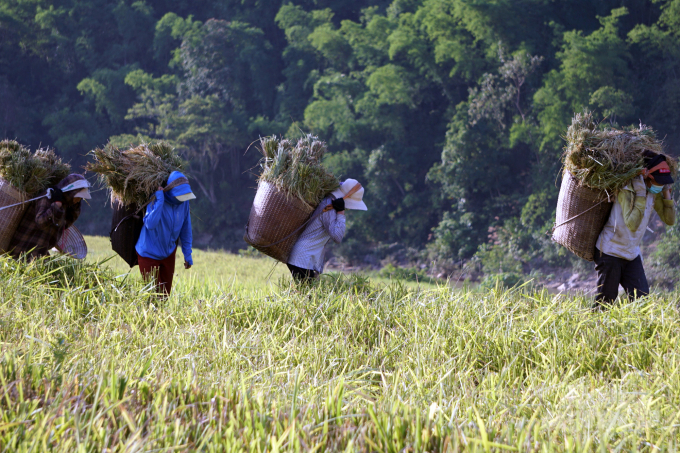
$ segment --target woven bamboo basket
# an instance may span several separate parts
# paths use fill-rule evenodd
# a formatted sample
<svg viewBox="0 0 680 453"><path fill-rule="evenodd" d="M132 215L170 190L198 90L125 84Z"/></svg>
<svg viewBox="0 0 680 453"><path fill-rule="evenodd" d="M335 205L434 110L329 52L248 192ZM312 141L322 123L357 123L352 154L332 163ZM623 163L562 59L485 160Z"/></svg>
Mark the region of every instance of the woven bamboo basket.
<svg viewBox="0 0 680 453"><path fill-rule="evenodd" d="M9 251L8 249L11 240L24 214L27 204L17 206L0 211L0 253L5 253ZM0 207L3 207L22 202L28 199L28 195L14 187L4 179L0 177Z"/></svg>
<svg viewBox="0 0 680 453"><path fill-rule="evenodd" d="M303 230L302 226L310 217L314 209L306 203L294 197L287 195L268 182L260 182L251 210L244 239L249 244L261 252L279 261L286 263L295 244Z"/></svg>
<svg viewBox="0 0 680 453"><path fill-rule="evenodd" d="M579 257L589 261L593 261L596 242L609 217L613 203L609 202L607 195L604 191L593 190L579 185L578 181L567 171L565 171L558 199L555 226L553 230L552 239L572 252Z"/></svg>

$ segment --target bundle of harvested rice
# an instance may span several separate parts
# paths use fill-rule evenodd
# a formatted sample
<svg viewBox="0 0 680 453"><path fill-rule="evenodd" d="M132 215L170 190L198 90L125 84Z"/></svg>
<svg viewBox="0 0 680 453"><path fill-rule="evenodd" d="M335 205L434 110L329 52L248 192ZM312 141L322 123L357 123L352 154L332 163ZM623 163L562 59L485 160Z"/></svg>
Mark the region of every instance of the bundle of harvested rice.
<svg viewBox="0 0 680 453"><path fill-rule="evenodd" d="M594 190L603 190L610 194L616 193L644 168L643 151L647 150L659 153L663 152L662 141L656 138L655 132L650 128L641 124L639 128L624 130L601 126L594 121L592 113L586 111L575 115L565 137L567 144L563 157L564 166L582 185ZM667 161L674 175L677 171L677 161L668 155Z"/></svg>
<svg viewBox="0 0 680 453"><path fill-rule="evenodd" d="M260 149L264 157L261 161L261 173L259 177L259 182L265 181L271 183L280 191L304 201L312 207L316 207L324 197L340 186L337 178L323 167L321 161L327 149L326 143L320 140L315 136L309 134L295 142L274 136L260 138Z"/></svg>
<svg viewBox="0 0 680 453"><path fill-rule="evenodd" d="M32 153L17 142L12 140L2 140L0 144L0 176L17 189L31 196L38 194L47 188L55 185L72 171L70 165L64 162L50 149L39 149Z"/></svg>
<svg viewBox="0 0 680 453"><path fill-rule="evenodd" d="M137 147L122 151L110 143L102 149L97 148L89 153L94 159L85 166L87 170L98 174L101 182L111 190L111 198L125 205L136 204L140 206L144 205L158 188L165 185L171 173L182 169L184 165L183 161L170 145L164 142L160 142L153 144L143 144Z"/></svg>

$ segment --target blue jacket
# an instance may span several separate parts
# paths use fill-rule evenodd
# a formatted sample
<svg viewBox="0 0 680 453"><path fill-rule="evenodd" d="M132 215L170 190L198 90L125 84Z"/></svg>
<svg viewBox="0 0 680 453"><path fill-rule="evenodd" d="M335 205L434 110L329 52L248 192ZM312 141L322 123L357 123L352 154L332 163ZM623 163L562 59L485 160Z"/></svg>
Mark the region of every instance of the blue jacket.
<svg viewBox="0 0 680 453"><path fill-rule="evenodd" d="M183 253L186 262L193 265L192 254L192 233L189 201L181 202L174 197L192 192L189 184L183 184L172 189L166 193L160 190L155 193L156 200L148 205L143 220L144 224L136 248L137 253L144 257L159 260L164 259L171 255L177 246L177 240L180 239ZM175 171L171 174L168 180L168 184L180 177L185 176L180 172Z"/></svg>

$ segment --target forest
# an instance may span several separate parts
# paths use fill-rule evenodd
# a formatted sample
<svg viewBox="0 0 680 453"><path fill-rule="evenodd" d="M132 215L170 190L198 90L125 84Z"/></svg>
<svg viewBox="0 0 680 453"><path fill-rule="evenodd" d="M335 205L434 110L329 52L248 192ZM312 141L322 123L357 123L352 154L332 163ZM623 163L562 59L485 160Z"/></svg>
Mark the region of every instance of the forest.
<svg viewBox="0 0 680 453"><path fill-rule="evenodd" d="M330 146L325 164L338 176L358 179L365 187L369 212L348 216L349 237L334 253L349 262L372 264L391 256L452 269L472 260L482 269L518 275L540 267L578 265L577 260L549 240L559 188L564 135L574 113L589 109L602 121L624 127L648 124L664 139L667 151L677 156L680 142L680 0L113 0L0 0L0 135L33 147L50 146L78 167L85 163L89 151L110 141L121 146L164 139L181 152L199 197L193 206L196 246L236 251L244 247L243 232L257 184L255 174L260 156L252 143L262 136L316 134ZM79 223L86 234L108 235L111 211L104 190L97 192ZM671 227L651 259L667 268L667 281L678 281L680 233Z"/></svg>

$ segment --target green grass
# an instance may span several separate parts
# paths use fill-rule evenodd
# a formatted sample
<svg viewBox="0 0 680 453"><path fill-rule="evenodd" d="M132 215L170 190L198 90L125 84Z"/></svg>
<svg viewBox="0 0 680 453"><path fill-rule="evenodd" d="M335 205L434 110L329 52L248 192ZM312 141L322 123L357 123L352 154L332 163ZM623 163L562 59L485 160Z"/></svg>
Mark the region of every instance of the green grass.
<svg viewBox="0 0 680 453"><path fill-rule="evenodd" d="M290 274L286 266L272 259L262 255L258 258L240 256L222 252L194 250L194 265L189 271L183 268L183 254L178 250L174 286L175 290L185 295L189 293L194 296L198 290L206 291L211 294L225 290L251 291L266 290L276 286L281 279L291 282ZM127 264L111 250L109 238L87 236L88 252L87 262L94 263L105 261L104 266L113 270L119 275L130 273L132 279L140 279L138 267L131 270ZM410 280L398 280L399 283L411 288L423 288L432 289L438 287L427 279L421 282ZM373 282L385 285L391 284L393 280L387 276L374 273L371 277Z"/></svg>
<svg viewBox="0 0 680 453"><path fill-rule="evenodd" d="M195 271L178 270L178 290L166 301L159 303L135 273L120 277L121 265L109 262L102 266L58 258L26 265L0 259L0 451L341 451L647 451L677 451L680 440L680 324L675 306L678 293L664 294L598 314L589 313L587 299L499 288L485 292L376 283L360 275L326 277L312 288L291 287L283 270L268 283L262 281L270 266L268 261L197 251ZM201 267L213 277L201 276ZM104 252L98 244L93 255Z"/></svg>
<svg viewBox="0 0 680 453"><path fill-rule="evenodd" d="M191 294L195 296L197 292L205 292L210 295L217 294L222 291L255 291L268 289L274 286L282 278L289 279L289 270L284 266L269 258L259 258L241 257L237 255L219 252L195 250L193 255L194 265L191 269L185 270L183 266L183 255L179 249L177 255L174 290L184 295ZM130 273L132 279L140 280L138 266L131 270L127 264L111 250L109 238L87 236L86 240L88 247L88 255L87 262L95 263L107 260L104 266L113 270L118 275Z"/></svg>

